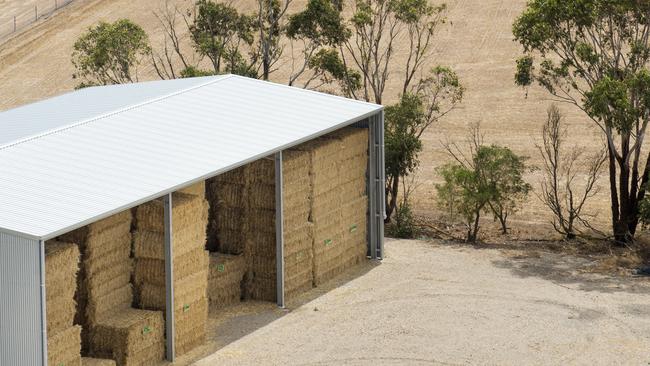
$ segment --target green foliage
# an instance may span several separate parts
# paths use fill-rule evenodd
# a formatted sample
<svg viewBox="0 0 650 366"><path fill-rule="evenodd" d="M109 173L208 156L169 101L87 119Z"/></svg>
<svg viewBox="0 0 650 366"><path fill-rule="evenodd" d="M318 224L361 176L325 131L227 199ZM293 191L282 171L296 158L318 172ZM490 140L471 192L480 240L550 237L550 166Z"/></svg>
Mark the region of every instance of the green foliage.
<svg viewBox="0 0 650 366"><path fill-rule="evenodd" d="M421 125L425 123L425 113L423 101L419 96L408 93L402 96L399 103L386 107L385 112L385 164L386 174L389 178L399 177L403 177L413 172L417 167L419 163L418 158L418 154L422 149L422 143L416 133Z"/></svg>
<svg viewBox="0 0 650 366"><path fill-rule="evenodd" d="M150 53L147 35L141 27L127 19L122 19L112 23L101 22L92 27L77 40L73 47L72 62L76 70L72 77L83 79L78 87L85 87L95 85L119 84L136 81L135 71L142 57Z"/></svg>
<svg viewBox="0 0 650 366"><path fill-rule="evenodd" d="M640 165L640 155L650 117L650 77L648 69L650 65L650 2L634 0L585 0L575 1L553 0L530 0L525 10L513 24L514 37L523 47L525 54L517 63L516 84L524 86L536 82L559 100L573 104L585 112L605 135L610 161L610 187L613 230L616 240L622 242L629 241L633 238L638 221L638 205L645 195L650 169Z"/></svg>
<svg viewBox="0 0 650 366"><path fill-rule="evenodd" d="M395 213L395 219L393 225L389 226L389 230L388 234L393 237L405 239L411 239L415 237L417 230L414 215L413 215L410 203L407 201L403 201L398 207Z"/></svg>
<svg viewBox="0 0 650 366"><path fill-rule="evenodd" d="M526 183L523 178L523 175L528 169L525 163L526 159L515 154L509 148L496 145L484 146L479 148L474 158L474 162L481 179L489 189L491 197L487 203L495 219L500 222L503 235L507 233L507 221L508 217L519 209L520 204L524 202L532 188L530 184Z"/></svg>
<svg viewBox="0 0 650 366"><path fill-rule="evenodd" d="M289 17L286 33L291 39L308 39L318 46L338 46L349 38L350 32L345 26L339 10L336 5L330 0L309 0L307 6L304 10Z"/></svg>
<svg viewBox="0 0 650 366"><path fill-rule="evenodd" d="M442 176L444 183L435 185L441 206L448 210L453 216L460 215L467 228L467 234L466 239L469 243L476 241L478 236L480 215L485 209L491 196L490 189L481 180L478 173L474 169L458 164L446 164L438 169L438 173Z"/></svg>
<svg viewBox="0 0 650 366"><path fill-rule="evenodd" d="M195 48L198 53L209 58L213 65L214 73L228 72L233 73L245 73L252 68L245 60L242 54L241 48L252 45L254 41L255 22L253 17L241 14L232 6L222 3L217 3L207 0L200 0L196 2L197 12L194 22L190 27L190 33Z"/></svg>
<svg viewBox="0 0 650 366"><path fill-rule="evenodd" d="M445 183L436 185L439 201L442 206L449 212L452 218L459 214L467 228L467 241L475 241L478 236L480 215L484 212L490 213L500 222L503 234L507 233L507 219L512 213L516 212L531 190L531 186L523 180L523 175L528 169L525 163L526 159L515 154L508 148L496 145L486 146L475 140L475 147L472 151L472 156L467 160L457 159L457 163L445 165L438 170Z"/></svg>
<svg viewBox="0 0 650 366"><path fill-rule="evenodd" d="M182 70L180 74L181 78L186 78L197 77L210 76L215 75L215 73L211 71L203 70L193 66L189 66Z"/></svg>

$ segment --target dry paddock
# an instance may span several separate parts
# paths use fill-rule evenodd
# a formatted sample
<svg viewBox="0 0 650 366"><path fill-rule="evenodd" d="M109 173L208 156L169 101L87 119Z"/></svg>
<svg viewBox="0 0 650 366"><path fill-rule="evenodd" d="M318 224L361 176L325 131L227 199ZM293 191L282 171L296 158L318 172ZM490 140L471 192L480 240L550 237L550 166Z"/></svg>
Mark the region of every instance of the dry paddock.
<svg viewBox="0 0 650 366"><path fill-rule="evenodd" d="M219 351L199 361L196 365L450 365L646 365L650 364L650 282L647 278L611 277L580 273L577 269L589 267L589 260L546 253L530 256L516 251L450 246L427 242L387 240L387 258L379 265L367 264L322 287L314 289L297 300L284 312L270 305L252 304L232 310L225 309L219 318L212 319L211 344L203 349L218 347Z"/></svg>

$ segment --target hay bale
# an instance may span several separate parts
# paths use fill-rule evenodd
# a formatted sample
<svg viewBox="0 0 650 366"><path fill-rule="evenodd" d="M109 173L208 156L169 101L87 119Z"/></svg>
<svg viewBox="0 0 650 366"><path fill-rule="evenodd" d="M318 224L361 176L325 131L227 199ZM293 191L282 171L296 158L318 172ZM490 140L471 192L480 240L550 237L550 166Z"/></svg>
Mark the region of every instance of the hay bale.
<svg viewBox="0 0 650 366"><path fill-rule="evenodd" d="M116 312L125 311L130 308L133 301L133 293L131 285L128 284L120 288L97 298L90 298L86 310L86 315L88 320L91 325L96 324L101 321L112 316Z"/></svg>
<svg viewBox="0 0 650 366"><path fill-rule="evenodd" d="M177 309L180 308L182 309L185 304L190 304L198 301L203 298L207 297L207 280L208 270L206 269L179 280L174 281L174 304ZM157 285L146 282L138 286L139 300L139 307L144 309L159 310L164 310L166 305L166 291L164 285Z"/></svg>
<svg viewBox="0 0 650 366"><path fill-rule="evenodd" d="M45 245L46 295L46 308L47 330L50 335L54 335L67 330L72 327L76 313L76 309L75 294L77 286L77 276L80 254L77 244L54 241L47 241Z"/></svg>
<svg viewBox="0 0 650 366"><path fill-rule="evenodd" d="M132 221L132 214L130 210L126 210L109 217L90 224L66 234L63 234L60 238L64 241L68 241L84 245L89 238L93 240L94 237L98 237L96 240L100 241L103 237L102 233L113 227L123 223Z"/></svg>
<svg viewBox="0 0 650 366"><path fill-rule="evenodd" d="M241 284L247 268L244 255L230 255L219 253L212 253L210 257L210 269L208 281L208 296L211 310L221 308L227 305L239 302L241 298Z"/></svg>
<svg viewBox="0 0 650 366"><path fill-rule="evenodd" d="M275 210L275 184L271 184L251 183L248 188L248 198L250 206L257 209L262 209Z"/></svg>
<svg viewBox="0 0 650 366"><path fill-rule="evenodd" d="M201 181L199 182L179 190L177 191L180 193L188 194L200 197L201 198L205 198L206 192L206 183L205 181Z"/></svg>
<svg viewBox="0 0 650 366"><path fill-rule="evenodd" d="M84 259L83 264L84 272L87 279L91 280L100 273L109 270L113 267L122 265L125 263L129 263L131 252L131 248L130 243L124 242L121 246L107 253L100 257L92 259Z"/></svg>
<svg viewBox="0 0 650 366"><path fill-rule="evenodd" d="M172 196L172 231L179 231L189 226L198 222L202 223L205 231L205 225L207 224L209 207L207 201L200 197L188 194L176 192ZM143 204L137 207L135 216L137 229L158 232L164 232L164 205L162 199L157 199Z"/></svg>
<svg viewBox="0 0 650 366"><path fill-rule="evenodd" d="M185 278L199 271L207 269L209 264L209 253L201 248L197 248L181 256L175 256L174 260L174 279L179 280ZM165 285L165 261L159 259L137 258L134 273L134 284L139 285L145 283L149 283L157 285Z"/></svg>
<svg viewBox="0 0 650 366"><path fill-rule="evenodd" d="M113 360L109 359L105 359L93 358L83 357L81 360L81 365L84 366L116 366L116 362Z"/></svg>
<svg viewBox="0 0 650 366"><path fill-rule="evenodd" d="M134 256L137 258L142 258L159 259L164 260L165 256L165 242L164 233L144 230L139 230L134 232L133 241ZM179 230L172 232L172 238L173 252L175 256L182 256L193 250L200 248L204 248L206 239L205 224L198 222Z"/></svg>
<svg viewBox="0 0 650 366"><path fill-rule="evenodd" d="M162 312L131 309L127 309L115 313L110 317L103 320L91 329L90 343L91 353L97 356L108 356L116 361L118 366L153 364L164 359L164 322Z"/></svg>
<svg viewBox="0 0 650 366"><path fill-rule="evenodd" d="M48 348L48 364L50 365L81 366L81 326L71 326L65 330L54 335L48 334L47 344Z"/></svg>
<svg viewBox="0 0 650 366"><path fill-rule="evenodd" d="M187 304L181 309L175 310L175 337L176 353L180 356L205 343L206 335L206 329L208 314L208 301L206 297L192 304Z"/></svg>
<svg viewBox="0 0 650 366"><path fill-rule="evenodd" d="M54 297L46 302L46 315L48 335L54 335L64 331L73 326L76 313L76 308L77 304L72 295L69 297L62 296L60 297Z"/></svg>
<svg viewBox="0 0 650 366"><path fill-rule="evenodd" d="M254 184L261 184L274 185L275 171L275 164L274 159L271 155L271 157L263 158L250 163L244 166L247 186Z"/></svg>

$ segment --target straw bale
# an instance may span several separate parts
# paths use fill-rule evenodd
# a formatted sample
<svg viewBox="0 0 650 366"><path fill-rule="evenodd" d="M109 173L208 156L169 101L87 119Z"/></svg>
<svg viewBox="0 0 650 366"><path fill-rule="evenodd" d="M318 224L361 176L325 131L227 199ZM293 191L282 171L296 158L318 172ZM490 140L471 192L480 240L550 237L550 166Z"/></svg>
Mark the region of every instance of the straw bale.
<svg viewBox="0 0 650 366"><path fill-rule="evenodd" d="M139 230L134 233L133 245L134 249L134 256L138 258L165 259L165 244L164 233L144 230ZM204 248L206 235L204 230L199 230L203 226L198 223L180 230L172 232L172 238L173 252L175 256L181 256L189 252L198 248Z"/></svg>
<svg viewBox="0 0 650 366"><path fill-rule="evenodd" d="M216 220L217 230L243 230L248 215L248 211L246 207L230 207L226 208L218 208L216 212L218 216Z"/></svg>
<svg viewBox="0 0 650 366"><path fill-rule="evenodd" d="M125 309L102 321L91 329L91 352L96 355L109 355L116 360L117 365L133 365L150 364L163 360L164 350L164 322L162 312L132 309Z"/></svg>
<svg viewBox="0 0 650 366"><path fill-rule="evenodd" d="M366 177L353 180L341 184L340 190L342 195L348 199L352 199L359 198L366 196L367 198L367 188Z"/></svg>
<svg viewBox="0 0 650 366"><path fill-rule="evenodd" d="M176 325L175 330L175 342L177 354L181 355L205 343L206 328L208 315L208 300L204 298L193 304L185 304L183 308L175 311L175 321Z"/></svg>
<svg viewBox="0 0 650 366"><path fill-rule="evenodd" d="M227 183L215 184L211 186L211 204L220 207L218 208L241 207L245 205L247 193L246 185L241 182L237 183Z"/></svg>
<svg viewBox="0 0 650 366"><path fill-rule="evenodd" d="M237 183L243 181L245 176L246 170L245 172L245 167L239 167L223 173L213 178L212 177L212 181L217 182L224 183L222 182Z"/></svg>
<svg viewBox="0 0 650 366"><path fill-rule="evenodd" d="M90 224L83 227L62 235L60 238L65 241L70 241L79 244L85 244L88 238L98 235L110 228L121 223L127 222L131 222L132 218L132 214L130 210L126 210L109 217Z"/></svg>
<svg viewBox="0 0 650 366"><path fill-rule="evenodd" d="M296 224L291 226L287 225L284 228L284 249L285 257L303 249L311 249L314 235L313 230L313 224L309 222L304 222L300 225Z"/></svg>
<svg viewBox="0 0 650 366"><path fill-rule="evenodd" d="M126 245L130 246L131 240L131 222L125 222L113 226L104 231L101 232L88 238L85 243L84 256L87 259L91 259L100 257L120 246Z"/></svg>
<svg viewBox="0 0 650 366"><path fill-rule="evenodd" d="M247 285L245 289L245 293L244 298L265 301L276 301L277 294L276 291L276 284L277 286L275 275L271 278L257 277L252 279Z"/></svg>
<svg viewBox="0 0 650 366"><path fill-rule="evenodd" d="M275 184L268 184L250 183L248 191L248 198L250 207L261 209L275 209Z"/></svg>
<svg viewBox="0 0 650 366"><path fill-rule="evenodd" d="M56 287L58 282L64 281L66 283L58 287L63 289L74 288L77 274L79 268L80 254L77 244L55 241L47 241L45 245L46 287Z"/></svg>
<svg viewBox="0 0 650 366"><path fill-rule="evenodd" d="M189 276L194 273L208 268L208 260L209 253L201 248L199 248L180 256L174 258L174 267L173 271L175 280L182 279ZM161 285L165 285L165 261L160 259L138 258L136 262L134 273L134 283L137 285L146 282L153 284Z"/></svg>
<svg viewBox="0 0 650 366"><path fill-rule="evenodd" d="M125 276L129 279L133 268L133 263L132 259L127 257L99 271L94 272L92 276L85 278L85 282L83 287L87 296L88 294L95 296L98 294L103 294L117 288L112 288L108 283L119 283L119 279L124 280ZM125 284L130 281L126 280Z"/></svg>
<svg viewBox="0 0 650 366"><path fill-rule="evenodd" d="M107 281L102 282L98 281L88 281L88 292L89 298L100 298L105 295L109 294L126 286L129 285L131 277L131 272L129 267L129 270L121 273L117 276Z"/></svg>
<svg viewBox="0 0 650 366"><path fill-rule="evenodd" d="M245 248L246 244L246 239L244 234L242 230L223 230L218 233L218 244L217 249L221 252L236 255L244 253Z"/></svg>
<svg viewBox="0 0 650 366"><path fill-rule="evenodd" d="M55 296L47 300L46 305L46 316L48 333L55 334L67 329L73 325L76 312L76 302L74 299L73 295L67 296Z"/></svg>
<svg viewBox="0 0 650 366"><path fill-rule="evenodd" d="M209 262L210 260L209 269L210 267L209 278L216 278L225 276L231 273L234 273L243 275L246 269L246 262L244 256L240 255L232 255L216 252L210 254Z"/></svg>
<svg viewBox="0 0 650 366"><path fill-rule="evenodd" d="M243 228L245 232L252 233L250 232L259 233L275 233L275 209L254 208L256 209L250 209L246 220L246 224Z"/></svg>
<svg viewBox="0 0 650 366"><path fill-rule="evenodd" d="M125 245L115 249L101 257L93 259L84 260L83 263L84 270L86 277L92 280L93 277L106 270L129 261L131 250L130 246Z"/></svg>
<svg viewBox="0 0 650 366"><path fill-rule="evenodd" d="M312 221L317 222L322 218L331 216L332 212L339 210L341 205L343 204L343 200L341 194L338 190L332 190L323 194L315 196L312 201L311 213Z"/></svg>
<svg viewBox="0 0 650 366"><path fill-rule="evenodd" d="M81 360L81 365L84 366L116 366L116 362L114 360L110 359L105 359L93 358L83 357Z"/></svg>
<svg viewBox="0 0 650 366"><path fill-rule="evenodd" d="M317 161L331 159L332 156L338 156L339 153L343 146L341 141L337 139L327 138L318 138L302 144L295 148L293 150L306 151L310 152L312 164Z"/></svg>
<svg viewBox="0 0 650 366"><path fill-rule="evenodd" d="M118 289L97 298L90 298L86 309L87 317L90 324L95 324L110 316L114 313L130 308L133 300L133 293L130 283Z"/></svg>
<svg viewBox="0 0 650 366"><path fill-rule="evenodd" d="M258 183L267 184L274 184L275 172L275 164L274 160L271 156L270 158L263 158L245 165L246 184L252 184Z"/></svg>
<svg viewBox="0 0 650 366"><path fill-rule="evenodd" d="M208 282L207 278L208 272L207 268L204 270L193 274L180 280L174 281L174 304L176 308L182 308L184 304L188 304L193 303L207 296L207 290ZM159 310L164 310L166 305L166 293L164 285L157 285L145 282L138 286L139 291L139 307L146 309Z"/></svg>
<svg viewBox="0 0 650 366"><path fill-rule="evenodd" d="M48 334L47 344L48 348L48 364L50 365L81 366L81 326L72 326L55 335Z"/></svg>
<svg viewBox="0 0 650 366"><path fill-rule="evenodd" d="M309 151L305 151L290 149L283 151L283 173L296 170L297 171L305 169L305 167L309 167L311 161Z"/></svg>
<svg viewBox="0 0 650 366"><path fill-rule="evenodd" d="M207 223L209 206L206 200L200 197L177 192L172 195L172 231L180 230L192 223L203 223L204 227ZM136 212L136 225L137 229L159 232L164 232L164 205L162 200L158 199L143 204L137 207Z"/></svg>
<svg viewBox="0 0 650 366"><path fill-rule="evenodd" d="M206 187L205 181L201 181L185 188L178 190L179 193L189 194L192 195L197 196L201 198L205 198L206 188Z"/></svg>

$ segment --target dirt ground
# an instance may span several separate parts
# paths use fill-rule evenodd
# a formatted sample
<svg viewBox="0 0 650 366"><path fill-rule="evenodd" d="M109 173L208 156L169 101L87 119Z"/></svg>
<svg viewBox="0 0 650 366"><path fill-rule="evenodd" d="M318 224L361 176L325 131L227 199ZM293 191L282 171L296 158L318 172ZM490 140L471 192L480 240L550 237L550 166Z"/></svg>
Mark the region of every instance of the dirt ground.
<svg viewBox="0 0 650 366"><path fill-rule="evenodd" d="M582 273L594 263L591 259L543 252L485 249L423 241L386 240L387 258L380 264L370 263L347 274L325 287L316 289L291 304L287 310L276 309L272 304L250 304L246 307L225 310L218 320L213 318L212 346L221 349L199 361L194 365L405 365L429 364L440 365L650 365L650 280L646 277L617 277Z"/></svg>

